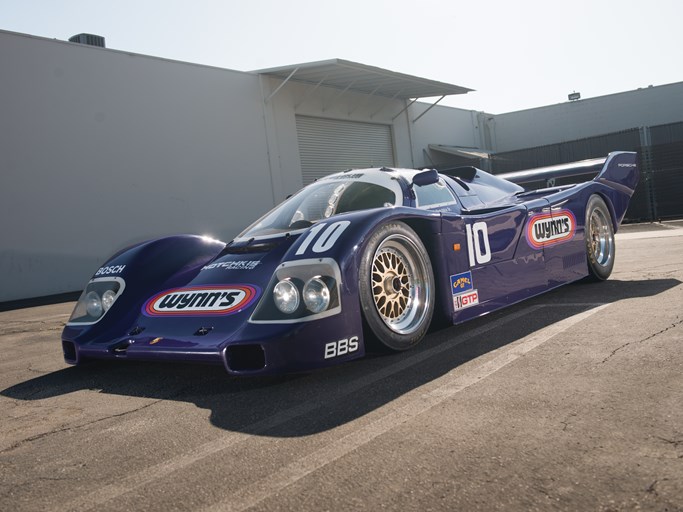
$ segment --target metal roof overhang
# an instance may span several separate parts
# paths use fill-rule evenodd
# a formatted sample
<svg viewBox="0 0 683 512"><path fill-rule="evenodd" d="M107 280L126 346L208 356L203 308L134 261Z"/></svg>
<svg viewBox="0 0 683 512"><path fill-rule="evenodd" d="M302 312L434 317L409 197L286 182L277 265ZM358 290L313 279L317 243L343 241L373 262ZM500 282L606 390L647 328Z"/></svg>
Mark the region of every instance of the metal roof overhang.
<svg viewBox="0 0 683 512"><path fill-rule="evenodd" d="M335 88L344 91L350 91L385 97L393 99L408 99L463 94L474 90L468 88L395 72L384 69L339 59L329 60L253 71L259 74L281 79L283 83L273 91L266 101L270 100L286 83L290 81L308 84L317 87L322 86Z"/></svg>
<svg viewBox="0 0 683 512"><path fill-rule="evenodd" d="M453 146L430 144L427 147L431 150L466 158L475 158L486 159L490 158L491 154L483 150L470 148L465 148Z"/></svg>

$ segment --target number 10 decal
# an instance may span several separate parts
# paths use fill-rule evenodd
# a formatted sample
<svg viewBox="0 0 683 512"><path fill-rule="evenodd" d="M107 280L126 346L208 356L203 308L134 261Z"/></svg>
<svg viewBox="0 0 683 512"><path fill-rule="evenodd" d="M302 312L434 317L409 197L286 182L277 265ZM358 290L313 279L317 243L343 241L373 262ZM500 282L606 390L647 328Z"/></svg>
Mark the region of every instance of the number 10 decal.
<svg viewBox="0 0 683 512"><path fill-rule="evenodd" d="M471 225L466 223L467 241L470 267L487 263L491 260L491 253L488 234L487 230L487 226L485 222L478 222Z"/></svg>
<svg viewBox="0 0 683 512"><path fill-rule="evenodd" d="M322 253L331 249L337 241L345 229L350 225L350 221L339 221L331 224L318 224L312 228L295 253L297 255L301 255L305 253L312 242L316 240L311 249L314 253Z"/></svg>

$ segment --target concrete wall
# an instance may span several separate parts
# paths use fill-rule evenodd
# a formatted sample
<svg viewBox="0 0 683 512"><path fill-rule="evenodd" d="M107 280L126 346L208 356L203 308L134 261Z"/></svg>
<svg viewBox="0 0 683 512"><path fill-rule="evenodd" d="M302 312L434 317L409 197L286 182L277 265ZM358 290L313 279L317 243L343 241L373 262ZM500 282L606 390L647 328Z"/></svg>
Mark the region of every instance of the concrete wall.
<svg viewBox="0 0 683 512"><path fill-rule="evenodd" d="M0 68L2 72L0 104L0 302L78 290L106 258L120 248L139 241L176 233L198 233L228 240L271 207L302 186L296 127L297 114L391 125L396 164L408 167L415 166L414 156L422 153L410 142L413 134L408 112L396 117L406 102L321 87L312 95L308 86L289 82L268 102L263 102L282 82L259 75L202 66L0 31Z"/></svg>
<svg viewBox="0 0 683 512"><path fill-rule="evenodd" d="M584 138L644 126L651 126L683 121L683 82L667 85L647 88L605 96L493 116L493 120L489 121L495 136L494 150L500 152L532 147Z"/></svg>
<svg viewBox="0 0 683 512"><path fill-rule="evenodd" d="M106 257L129 243L173 233L200 233L228 239L273 205L274 197L259 78L255 75L170 61L56 41L0 32L1 99L0 104L0 301L78 290Z"/></svg>
<svg viewBox="0 0 683 512"><path fill-rule="evenodd" d="M437 105L419 119L430 105L418 102L402 112L407 102L321 87L311 93L312 86L289 82L268 102L263 102L282 82L264 76L173 61L0 31L0 256L0 302L78 290L108 256L128 244L169 234L198 233L228 240L263 213L302 186L296 126L296 115L385 124L392 128L395 163L401 167L419 167L430 165L423 152L430 143L504 151L554 143L646 125L654 125L683 120L683 83L495 116Z"/></svg>
<svg viewBox="0 0 683 512"><path fill-rule="evenodd" d="M430 166L431 162L425 156L426 149L431 144L462 147L467 148L488 148L490 144L484 131L486 127L482 119L483 113L437 105L429 110L431 104L417 102L410 107L410 119L415 121L411 121L412 143L415 165L419 167Z"/></svg>
<svg viewBox="0 0 683 512"><path fill-rule="evenodd" d="M354 121L387 125L391 127L393 139L394 158L397 166L414 167L411 146L411 134L405 114L393 119L405 106L403 101L357 93L324 87L318 87L289 81L284 87L280 89L266 106L267 120L270 130L271 154L278 154L278 161L272 163L282 176L284 194L280 199L302 187L301 169L296 128L296 116L299 115L347 121ZM268 97L283 82L264 76L261 78L264 90L264 97Z"/></svg>

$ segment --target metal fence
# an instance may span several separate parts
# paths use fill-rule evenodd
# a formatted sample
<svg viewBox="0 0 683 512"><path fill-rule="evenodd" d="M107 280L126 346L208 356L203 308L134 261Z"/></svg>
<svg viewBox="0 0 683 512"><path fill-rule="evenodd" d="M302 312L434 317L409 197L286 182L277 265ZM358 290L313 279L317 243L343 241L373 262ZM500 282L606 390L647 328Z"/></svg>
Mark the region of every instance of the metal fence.
<svg viewBox="0 0 683 512"><path fill-rule="evenodd" d="M683 122L658 126L636 128L573 141L494 154L488 163L488 167L494 174L559 164L606 156L610 152L618 150L635 151L639 153L641 178L624 219L630 222L683 218Z"/></svg>

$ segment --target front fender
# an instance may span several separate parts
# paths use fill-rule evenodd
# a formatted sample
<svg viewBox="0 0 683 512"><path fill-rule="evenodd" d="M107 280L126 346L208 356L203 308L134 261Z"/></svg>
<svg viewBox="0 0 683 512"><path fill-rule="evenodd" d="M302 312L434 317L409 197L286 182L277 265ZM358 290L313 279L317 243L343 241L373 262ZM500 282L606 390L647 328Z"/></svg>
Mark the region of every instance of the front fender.
<svg viewBox="0 0 683 512"><path fill-rule="evenodd" d="M369 238L378 226L389 222L400 221L410 225L420 237L428 251L433 265L438 288L439 277L446 270L440 242L441 222L441 214L407 207L381 208L348 213L335 216L320 222L303 232L290 248L283 258L283 262L319 258L333 258L338 264L342 275L341 292L341 302L344 321L350 326L353 333L362 332L362 316L359 295L359 278L358 269Z"/></svg>
<svg viewBox="0 0 683 512"><path fill-rule="evenodd" d="M68 340L75 340L86 334L91 339L108 332L121 332L134 322L138 315L142 302L149 296L149 290L161 288L170 288L190 281L207 262L215 258L225 248L225 243L205 237L190 235L181 235L147 241L120 251L106 261L95 273L91 279L96 279L108 277L122 279L125 283L125 291L116 301L110 310L96 323L89 325L66 325L61 338Z"/></svg>

